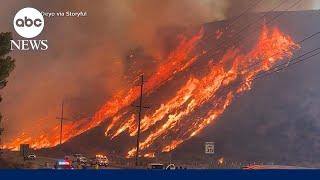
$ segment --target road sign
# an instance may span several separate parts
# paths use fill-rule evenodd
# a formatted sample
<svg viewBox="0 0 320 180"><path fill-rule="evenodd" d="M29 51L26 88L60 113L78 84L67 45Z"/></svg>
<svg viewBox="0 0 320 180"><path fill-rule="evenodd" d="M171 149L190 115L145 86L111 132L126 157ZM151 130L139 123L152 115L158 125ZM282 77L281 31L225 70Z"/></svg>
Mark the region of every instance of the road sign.
<svg viewBox="0 0 320 180"><path fill-rule="evenodd" d="M215 143L213 142L205 142L205 154L214 154L215 152Z"/></svg>

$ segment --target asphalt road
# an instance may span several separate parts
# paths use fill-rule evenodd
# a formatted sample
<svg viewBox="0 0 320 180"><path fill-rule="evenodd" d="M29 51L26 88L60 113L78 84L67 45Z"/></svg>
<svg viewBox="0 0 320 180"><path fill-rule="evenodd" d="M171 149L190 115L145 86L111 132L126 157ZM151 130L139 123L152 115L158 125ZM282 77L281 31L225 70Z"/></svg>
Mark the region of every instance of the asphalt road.
<svg viewBox="0 0 320 180"><path fill-rule="evenodd" d="M53 169L55 162L59 159L49 157L37 156L38 157L34 160L27 160L25 161L21 155L20 156L19 152L7 151L9 152L4 152L3 157L5 160L11 163L18 164L19 166L19 167L27 169ZM99 167L99 169L118 169L118 168L110 166L106 167ZM88 167L85 169L94 169L94 167Z"/></svg>

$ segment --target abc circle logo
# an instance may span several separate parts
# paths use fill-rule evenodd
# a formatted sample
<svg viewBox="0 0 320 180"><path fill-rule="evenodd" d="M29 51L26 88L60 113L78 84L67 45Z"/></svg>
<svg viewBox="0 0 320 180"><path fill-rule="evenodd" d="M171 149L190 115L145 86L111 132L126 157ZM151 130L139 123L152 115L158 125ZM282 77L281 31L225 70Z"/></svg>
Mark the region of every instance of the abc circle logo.
<svg viewBox="0 0 320 180"><path fill-rule="evenodd" d="M24 8L17 12L14 18L14 20L13 22L15 31L21 36L25 38L33 38L39 35L42 31L44 27L44 20L43 16L38 10L33 8L27 7L28 8Z"/></svg>

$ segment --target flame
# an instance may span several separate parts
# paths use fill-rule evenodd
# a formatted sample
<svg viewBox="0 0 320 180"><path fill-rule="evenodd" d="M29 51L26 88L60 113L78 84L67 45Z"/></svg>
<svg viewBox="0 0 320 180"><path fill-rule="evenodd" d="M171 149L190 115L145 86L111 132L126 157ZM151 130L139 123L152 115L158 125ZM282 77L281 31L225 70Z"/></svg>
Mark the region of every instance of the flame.
<svg viewBox="0 0 320 180"><path fill-rule="evenodd" d="M194 74L189 76L185 84L181 86L175 94L157 107L155 107L142 118L141 125L142 140L140 143L141 154L145 157L151 157L155 154L152 150L153 146L156 141L161 141L160 150L163 152L168 152L179 146L180 144L196 135L209 125L214 123L232 102L236 96L248 91L252 88L252 80L258 73L269 70L273 66L286 58L291 58L293 50L300 47L290 37L282 32L277 27L271 28L264 26L254 47L249 52L242 52L239 47L233 47L227 50L221 58L215 59L211 57L212 61L208 65L209 70L207 74L198 77ZM139 87L135 87L125 91L121 91L105 103L92 119L83 119L64 126L63 142L88 130L97 126L106 119L110 120L107 125L105 133L106 137L113 139L123 132L128 132L131 137L137 134L137 119L136 115L127 111L120 111L135 101L139 95ZM184 71L198 59L202 55L206 53L204 49L200 54L192 55L198 42L200 41L203 35L203 29L198 33L189 39L183 38L178 46L168 57L166 62L160 66L153 76L149 78L145 85L144 93L149 94L172 78L176 73ZM11 149L17 148L22 143L28 143L34 148L52 147L58 144L59 140L59 128L55 127L51 133L32 138L24 134L4 146ZM128 150L127 157L133 157L136 152L136 148L132 148Z"/></svg>
<svg viewBox="0 0 320 180"><path fill-rule="evenodd" d="M155 73L147 81L144 86L144 93L150 93L172 78L176 74L186 69L196 61L200 55L204 53L195 55L191 55L197 44L204 34L204 30L202 27L197 34L188 39L188 38L182 36L179 44L176 49L169 54L168 58L164 61L165 63L161 64ZM63 130L63 138L62 142L66 142L67 140L95 127L117 113L122 109L128 106L138 98L139 94L139 87L133 87L127 91L123 90L117 93L98 110L91 119L80 119L69 124L64 125ZM12 141L5 144L3 148L15 150L19 148L19 145L25 143L30 144L31 147L36 149L55 146L59 144L60 136L59 134L60 130L58 125L49 132L41 135L37 137L33 137L23 133ZM111 129L118 119L115 116L107 129Z"/></svg>
<svg viewBox="0 0 320 180"><path fill-rule="evenodd" d="M144 154L144 157L149 158L154 158L155 157L155 153L153 152L148 153Z"/></svg>

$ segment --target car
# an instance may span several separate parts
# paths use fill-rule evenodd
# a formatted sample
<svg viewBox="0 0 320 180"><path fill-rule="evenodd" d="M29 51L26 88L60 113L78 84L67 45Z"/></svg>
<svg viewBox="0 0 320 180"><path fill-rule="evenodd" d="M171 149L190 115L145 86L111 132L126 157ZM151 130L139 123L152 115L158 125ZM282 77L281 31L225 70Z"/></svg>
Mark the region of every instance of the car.
<svg viewBox="0 0 320 180"><path fill-rule="evenodd" d="M148 164L148 169L155 170L157 170L164 169L164 165L160 163L152 163Z"/></svg>
<svg viewBox="0 0 320 180"><path fill-rule="evenodd" d="M66 155L65 154L64 159L70 161L74 163L77 162L77 161L79 157L83 157L83 155L81 154L75 154L71 155Z"/></svg>
<svg viewBox="0 0 320 180"><path fill-rule="evenodd" d="M96 155L93 159L92 158L91 165L106 166L105 167L109 165L109 161L107 157L108 156L102 155Z"/></svg>
<svg viewBox="0 0 320 180"><path fill-rule="evenodd" d="M86 165L87 163L87 158L83 156L82 157L78 157L77 159L77 163L81 165Z"/></svg>
<svg viewBox="0 0 320 180"><path fill-rule="evenodd" d="M36 155L33 153L31 153L27 155L24 157L24 160L35 160L36 159Z"/></svg>
<svg viewBox="0 0 320 180"><path fill-rule="evenodd" d="M63 160L58 160L55 162L54 169L63 170L67 170L74 169L70 162L66 160L62 159Z"/></svg>
<svg viewBox="0 0 320 180"><path fill-rule="evenodd" d="M177 167L173 164L169 164L166 168L166 170L175 170L176 168Z"/></svg>
<svg viewBox="0 0 320 180"><path fill-rule="evenodd" d="M67 155L65 156L64 159L74 164L77 163L83 162L87 160L86 159L83 155L78 153L79 154Z"/></svg>

